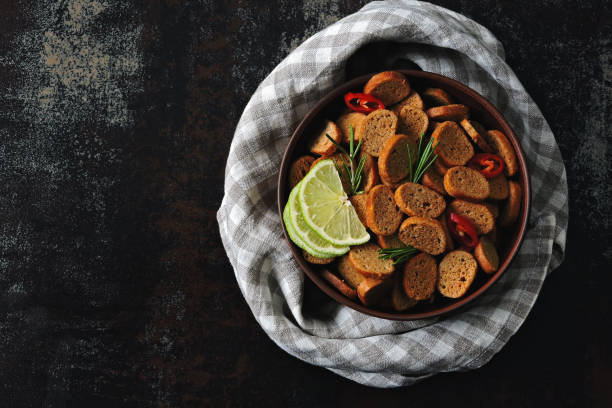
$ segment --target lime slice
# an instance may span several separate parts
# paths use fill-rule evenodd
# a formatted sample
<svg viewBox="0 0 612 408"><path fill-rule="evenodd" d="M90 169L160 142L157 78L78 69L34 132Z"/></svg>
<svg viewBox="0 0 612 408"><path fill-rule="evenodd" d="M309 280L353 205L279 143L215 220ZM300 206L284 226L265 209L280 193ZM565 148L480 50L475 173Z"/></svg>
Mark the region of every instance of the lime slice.
<svg viewBox="0 0 612 408"><path fill-rule="evenodd" d="M316 252L317 253L327 254L327 257L342 255L349 251L349 246L340 246L332 244L322 238L305 223L300 210L301 207L298 201L298 195L301 181L291 192L288 201L289 212L290 222L297 236L302 240L306 247L304 249L311 253L314 257ZM314 252L308 250L308 248L314 250Z"/></svg>
<svg viewBox="0 0 612 408"><path fill-rule="evenodd" d="M287 203L283 211L283 220L285 224L288 234L290 238L297 246L306 251L315 257L324 258L330 257L334 255L319 252L308 246L299 236L296 232L295 228L291 222L290 207L289 203Z"/></svg>
<svg viewBox="0 0 612 408"><path fill-rule="evenodd" d="M312 168L300 183L298 201L301 207L301 215L310 228L323 238L333 244L346 246L351 245L358 245L366 242L371 238L357 216L356 212L343 189L340 177L332 160L321 160Z"/></svg>

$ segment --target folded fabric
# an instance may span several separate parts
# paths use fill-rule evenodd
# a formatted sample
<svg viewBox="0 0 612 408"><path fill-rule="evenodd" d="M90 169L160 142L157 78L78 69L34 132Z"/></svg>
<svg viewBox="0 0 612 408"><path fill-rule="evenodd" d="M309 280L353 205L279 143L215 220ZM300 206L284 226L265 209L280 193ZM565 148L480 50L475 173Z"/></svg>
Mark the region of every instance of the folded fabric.
<svg viewBox="0 0 612 408"><path fill-rule="evenodd" d="M247 105L237 126L228 159L225 176L225 193L218 215L221 237L241 290L255 318L272 340L291 355L363 384L379 387L407 386L436 373L474 369L488 362L518 330L532 308L547 274L558 266L563 259L568 218L566 173L554 135L540 111L504 60L504 48L488 30L464 16L431 4L417 1L388 1L371 3L311 37L282 61L260 85ZM532 204L528 227L522 247L508 270L488 291L460 312L446 317L407 322L391 321L365 315L326 298L315 310L304 306L304 277L284 240L276 204L277 177L283 152L297 123L320 98L346 80L347 62L361 47L387 47L383 64L390 67L397 61L411 61L422 69L451 77L479 92L500 110L519 138L527 158L532 188Z"/></svg>

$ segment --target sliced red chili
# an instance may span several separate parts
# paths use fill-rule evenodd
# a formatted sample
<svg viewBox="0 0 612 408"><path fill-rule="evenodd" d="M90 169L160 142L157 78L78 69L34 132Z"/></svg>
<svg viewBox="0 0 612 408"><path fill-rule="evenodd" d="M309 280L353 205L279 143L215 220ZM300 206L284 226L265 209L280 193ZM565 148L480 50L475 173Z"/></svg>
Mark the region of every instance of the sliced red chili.
<svg viewBox="0 0 612 408"><path fill-rule="evenodd" d="M469 167L478 171L486 178L492 178L498 175L503 171L504 167L504 163L501 157L494 154L488 153L481 153L474 155L468 164Z"/></svg>
<svg viewBox="0 0 612 408"><path fill-rule="evenodd" d="M385 106L380 100L369 94L361 93L352 93L348 92L344 97L345 102L348 107L353 110L357 112L364 113L369 113L373 111L386 108Z"/></svg>
<svg viewBox="0 0 612 408"><path fill-rule="evenodd" d="M464 246L469 249L472 249L476 247L479 241L477 232L472 223L465 217L450 211L448 219L448 228L451 234Z"/></svg>

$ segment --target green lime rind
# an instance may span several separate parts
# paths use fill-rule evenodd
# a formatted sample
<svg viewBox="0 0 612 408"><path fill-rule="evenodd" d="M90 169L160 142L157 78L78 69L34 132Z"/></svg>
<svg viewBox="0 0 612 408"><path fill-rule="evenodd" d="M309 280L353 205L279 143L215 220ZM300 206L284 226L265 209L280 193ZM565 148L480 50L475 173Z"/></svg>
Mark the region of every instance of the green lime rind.
<svg viewBox="0 0 612 408"><path fill-rule="evenodd" d="M322 238L314 231L310 228L303 218L300 209L301 207L298 201L298 195L300 187L299 182L298 184L291 193L288 200L290 221L300 239L304 242L306 246L319 253L330 254L329 256L336 256L343 255L351 249L347 246L340 246L332 244L328 241Z"/></svg>
<svg viewBox="0 0 612 408"><path fill-rule="evenodd" d="M296 231L294 226L291 220L290 207L289 202L285 206L283 213L283 220L288 233L290 239L299 247L307 252L311 255L315 257L322 258L327 258L335 255L318 251L312 248L305 243ZM294 194L293 189L291 194L295 195L297 191Z"/></svg>
<svg viewBox="0 0 612 408"><path fill-rule="evenodd" d="M319 162L312 168L298 185L299 193L296 200L300 206L300 212L306 224L320 237L332 244L340 246L360 245L370 240L370 236L359 219L355 210L343 189L340 177L332 160L327 159Z"/></svg>

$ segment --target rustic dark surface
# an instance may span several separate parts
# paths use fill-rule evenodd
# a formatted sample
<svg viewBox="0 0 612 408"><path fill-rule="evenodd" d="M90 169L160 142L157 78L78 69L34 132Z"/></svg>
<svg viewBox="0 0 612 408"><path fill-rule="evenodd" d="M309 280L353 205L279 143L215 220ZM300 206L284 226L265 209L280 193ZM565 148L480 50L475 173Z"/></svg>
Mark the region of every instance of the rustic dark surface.
<svg viewBox="0 0 612 408"><path fill-rule="evenodd" d="M147 3L85 0L51 1L7 0L0 2L0 284L0 407L118 406L323 406L327 405L432 407L612 406L611 234L609 129L612 64L610 1L433 1L485 24L504 44L508 61L542 110L557 137L567 166L570 190L570 223L566 261L546 282L539 299L522 329L490 363L477 371L439 375L410 388L391 390L369 389L292 358L271 342L254 320L240 292L220 242L215 215L222 196L225 159L239 115L258 83L296 46L318 30L362 6L365 1L200 1L152 0Z"/></svg>

